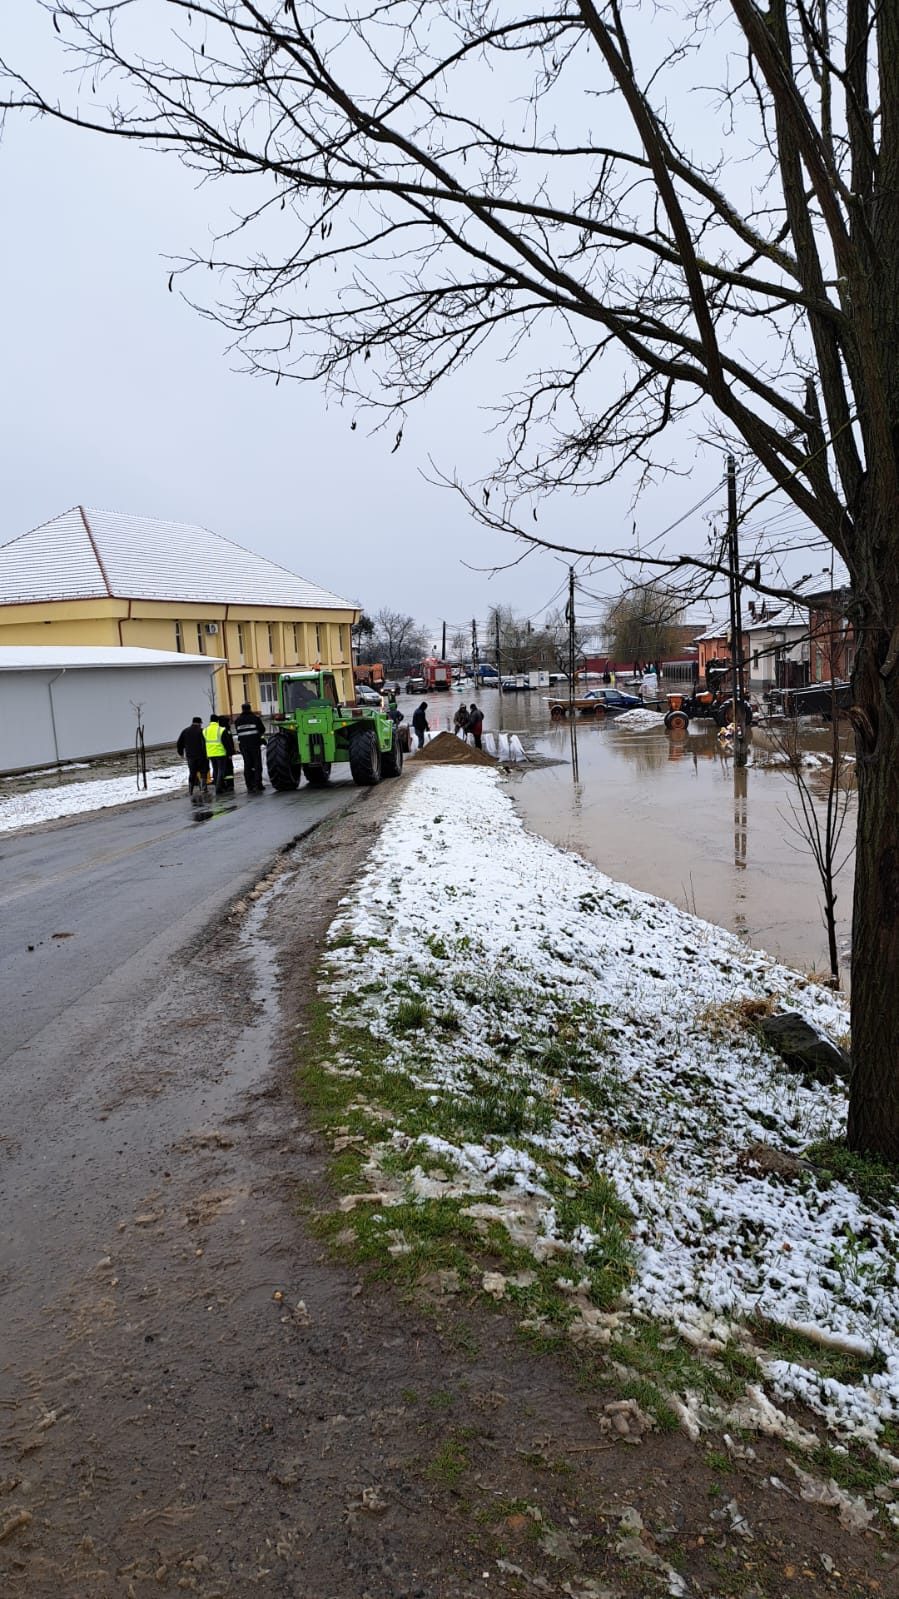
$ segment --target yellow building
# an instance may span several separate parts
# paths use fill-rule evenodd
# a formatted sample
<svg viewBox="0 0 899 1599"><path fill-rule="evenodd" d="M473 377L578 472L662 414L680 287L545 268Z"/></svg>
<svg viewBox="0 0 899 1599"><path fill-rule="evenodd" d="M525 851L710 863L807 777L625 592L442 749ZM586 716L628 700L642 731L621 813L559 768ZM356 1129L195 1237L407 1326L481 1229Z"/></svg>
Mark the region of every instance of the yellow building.
<svg viewBox="0 0 899 1599"><path fill-rule="evenodd" d="M360 613L356 606L290 571L206 529L197 526L76 507L0 547L0 645L119 645L226 657L216 678L218 710L233 712L246 700L265 715L277 708L277 672L319 665L334 670L341 698L354 698L350 629Z"/></svg>

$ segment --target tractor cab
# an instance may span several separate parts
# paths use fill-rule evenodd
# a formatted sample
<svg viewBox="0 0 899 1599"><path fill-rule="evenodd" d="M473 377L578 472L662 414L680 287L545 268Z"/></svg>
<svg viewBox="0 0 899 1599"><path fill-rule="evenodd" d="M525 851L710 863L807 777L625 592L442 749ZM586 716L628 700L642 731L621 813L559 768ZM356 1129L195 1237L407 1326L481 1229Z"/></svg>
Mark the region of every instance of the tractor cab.
<svg viewBox="0 0 899 1599"><path fill-rule="evenodd" d="M339 707L339 702L334 674L326 672L310 672L302 674L283 674L279 680L282 714L289 717L295 712L318 706Z"/></svg>

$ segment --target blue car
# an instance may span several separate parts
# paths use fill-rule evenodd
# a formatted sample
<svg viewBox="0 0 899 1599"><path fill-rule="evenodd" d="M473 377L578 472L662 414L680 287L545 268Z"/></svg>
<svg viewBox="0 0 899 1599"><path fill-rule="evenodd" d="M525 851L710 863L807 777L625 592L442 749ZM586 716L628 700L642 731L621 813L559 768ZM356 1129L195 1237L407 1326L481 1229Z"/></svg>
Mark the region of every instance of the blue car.
<svg viewBox="0 0 899 1599"><path fill-rule="evenodd" d="M598 690L591 690L584 697L584 699L602 701L608 710L619 710L623 711L642 706L643 702L639 696L627 694L614 687L609 687Z"/></svg>

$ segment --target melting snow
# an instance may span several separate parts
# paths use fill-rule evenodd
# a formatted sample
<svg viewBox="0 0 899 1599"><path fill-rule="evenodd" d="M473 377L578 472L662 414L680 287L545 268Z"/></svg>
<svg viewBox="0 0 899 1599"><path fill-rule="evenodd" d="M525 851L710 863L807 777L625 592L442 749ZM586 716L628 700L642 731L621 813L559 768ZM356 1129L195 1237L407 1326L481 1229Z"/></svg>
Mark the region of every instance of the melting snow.
<svg viewBox="0 0 899 1599"><path fill-rule="evenodd" d="M899 1417L899 1292L895 1256L899 1211L872 1212L854 1193L811 1172L794 1182L741 1167L737 1155L758 1140L795 1152L814 1139L842 1133L847 1112L844 1086L809 1086L779 1069L772 1055L731 1017L736 1001L769 997L836 1037L848 1029L846 1003L718 928L605 876L587 862L527 833L493 772L431 767L409 783L331 931L382 941L377 964L386 979L383 993L356 995L363 1022L391 1043L390 1063L437 1097L471 1093L470 1063L551 1105L551 1126L526 1138L527 1153L496 1136L455 1146L439 1140L473 1194L498 1173L521 1203L534 1208L547 1245L556 1236L556 1215L542 1165L550 1157L575 1175L588 1161L608 1176L632 1213L637 1270L629 1295L631 1308L673 1321L694 1343L720 1336L755 1313L882 1356L884 1372L840 1382L796 1361L770 1359L765 1368L770 1388L783 1400L802 1400L838 1429L873 1439L884 1421ZM610 1084L606 1099L579 1096L577 1074L549 1072L540 1055L585 1000L594 1010L583 1040L594 1082ZM393 1037L391 980L413 981L418 973L431 1012L446 1004L458 1012L459 1030L448 1037L435 1027ZM326 957L326 984L336 997L356 984L356 962L345 947ZM581 1226L573 1247L589 1250L592 1234Z"/></svg>

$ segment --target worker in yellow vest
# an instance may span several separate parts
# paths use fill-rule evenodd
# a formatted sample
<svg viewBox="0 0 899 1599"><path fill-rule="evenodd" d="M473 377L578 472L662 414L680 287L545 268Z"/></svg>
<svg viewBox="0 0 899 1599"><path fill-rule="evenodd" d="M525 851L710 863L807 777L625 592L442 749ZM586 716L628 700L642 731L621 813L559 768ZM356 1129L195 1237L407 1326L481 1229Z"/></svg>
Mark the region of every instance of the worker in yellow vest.
<svg viewBox="0 0 899 1599"><path fill-rule="evenodd" d="M223 790L226 751L223 739L223 729L214 712L211 720L203 730L207 754L212 770L212 780L216 793L220 794Z"/></svg>

